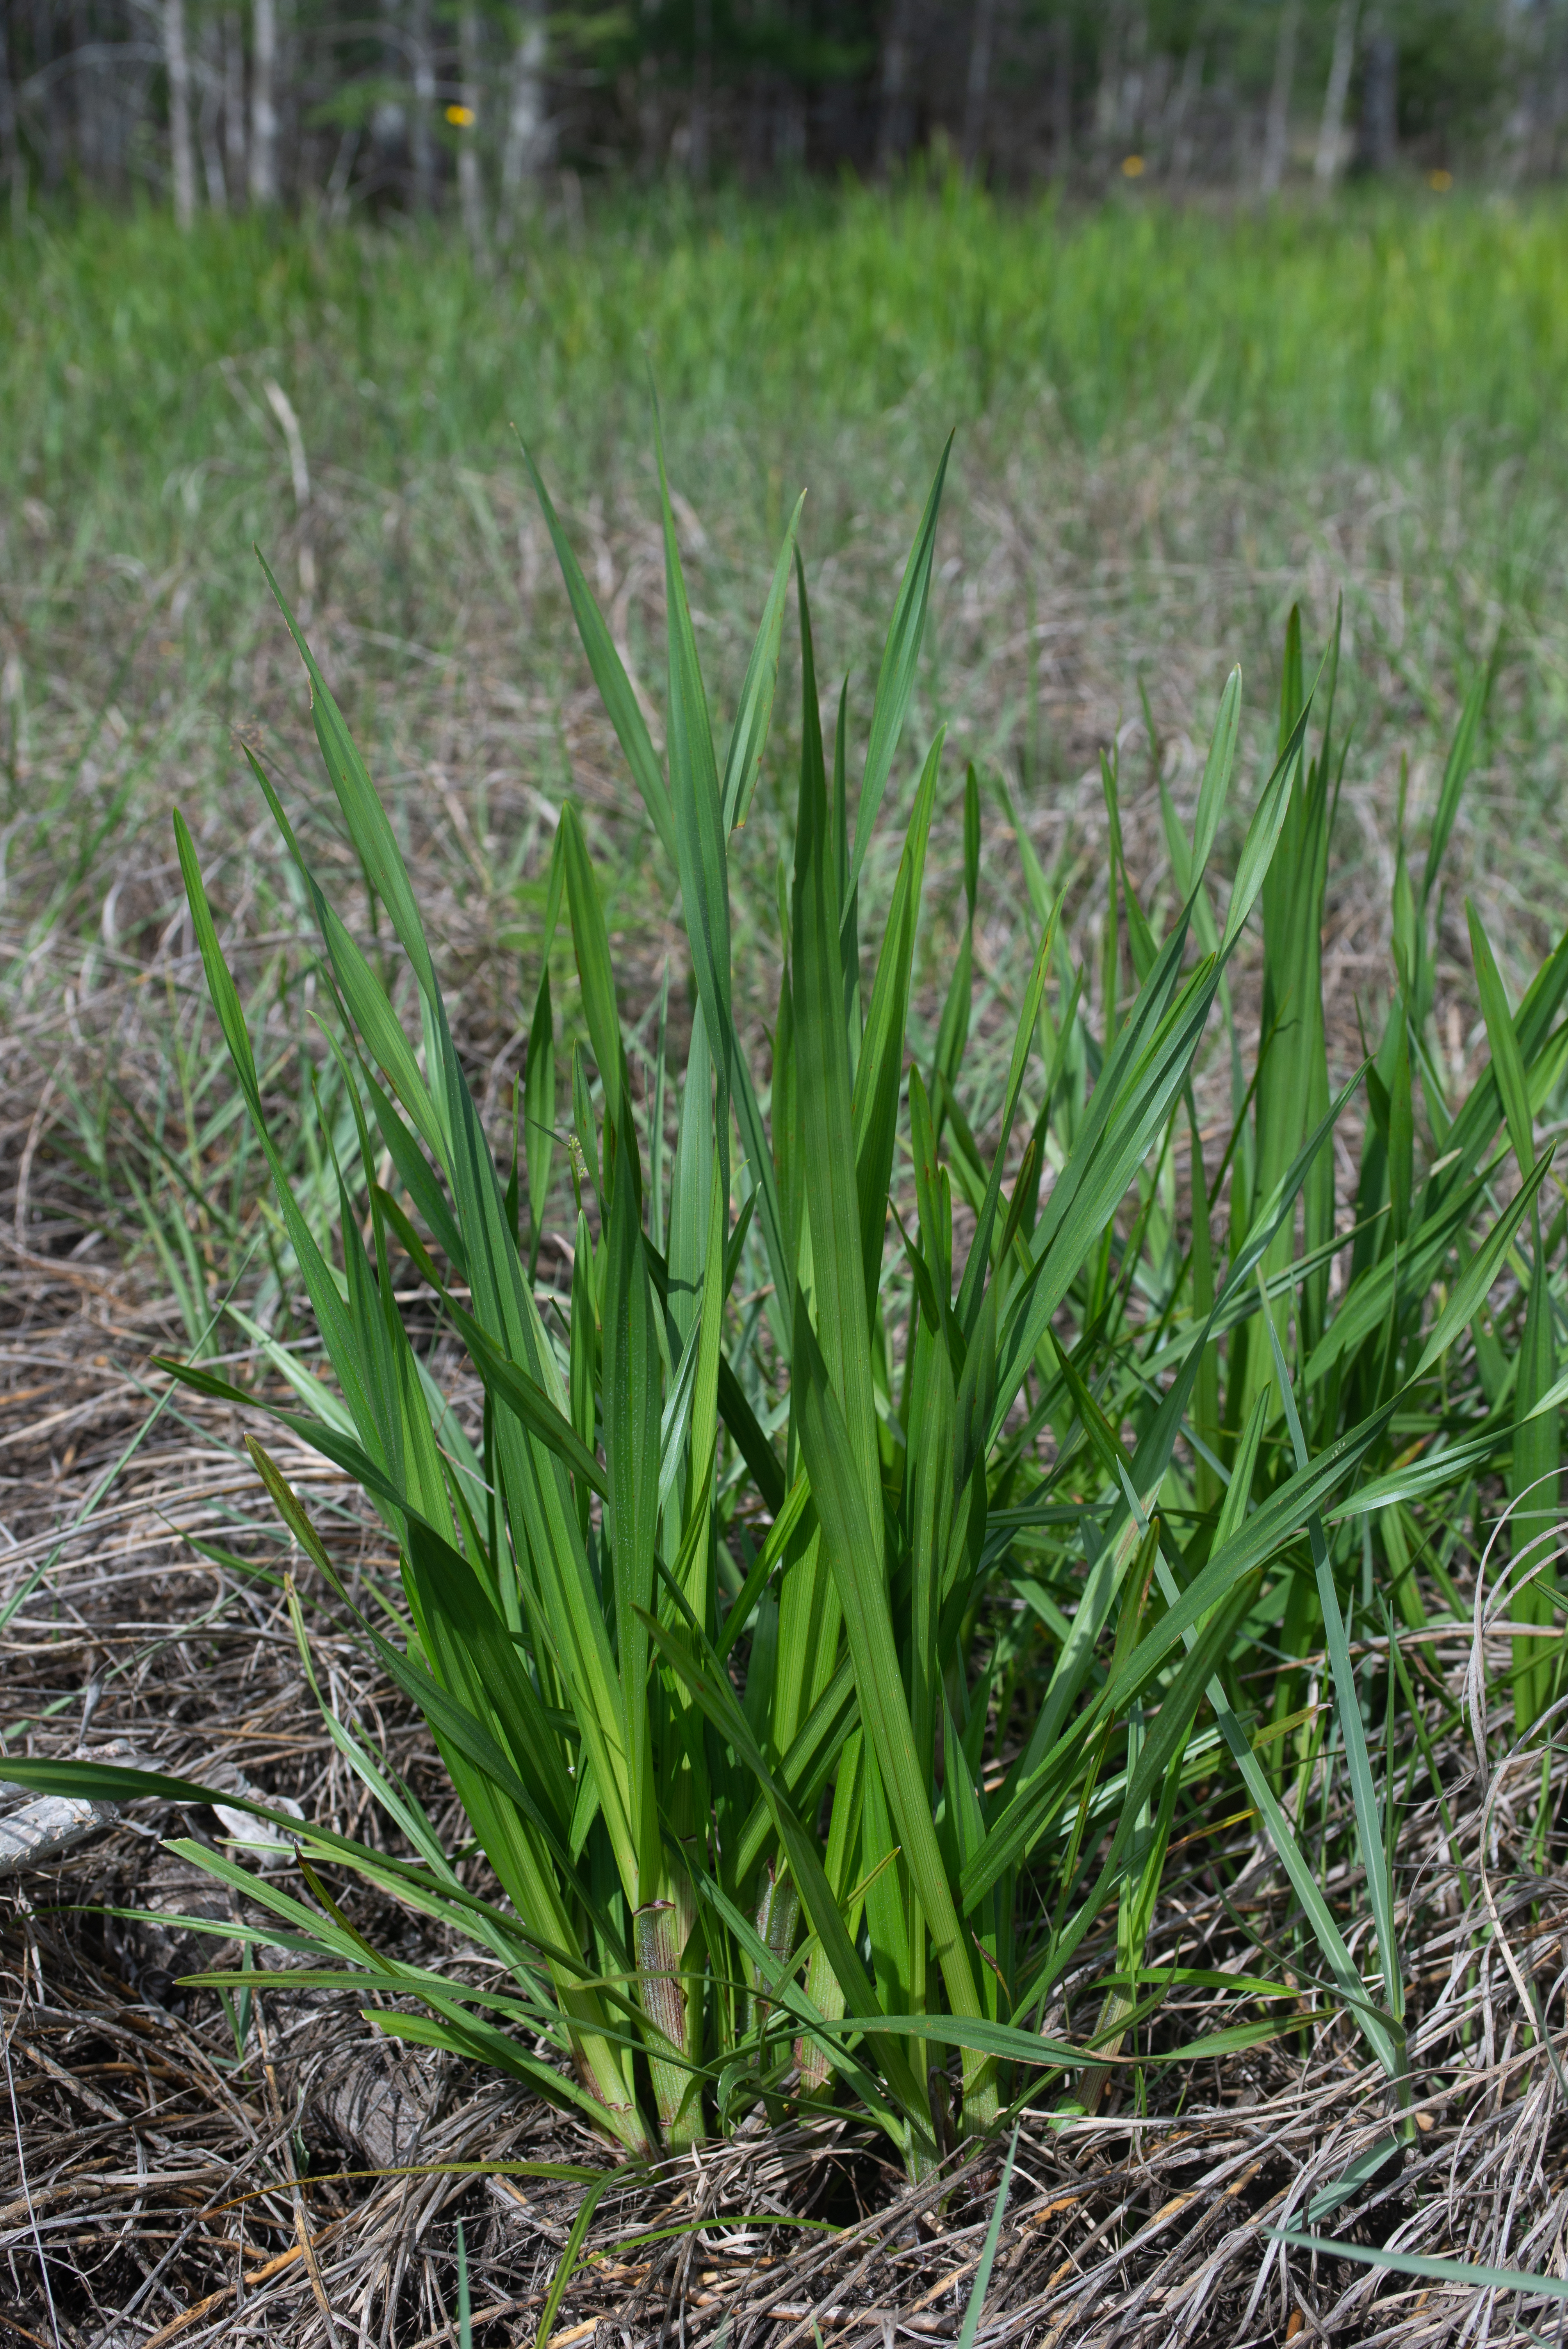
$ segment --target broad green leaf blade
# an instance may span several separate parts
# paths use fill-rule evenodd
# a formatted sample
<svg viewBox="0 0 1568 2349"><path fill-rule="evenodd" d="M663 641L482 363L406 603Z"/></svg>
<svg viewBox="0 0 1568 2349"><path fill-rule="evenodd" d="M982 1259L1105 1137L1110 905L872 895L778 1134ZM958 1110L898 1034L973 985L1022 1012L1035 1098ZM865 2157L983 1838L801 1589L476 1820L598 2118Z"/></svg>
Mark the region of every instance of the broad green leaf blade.
<svg viewBox="0 0 1568 2349"><path fill-rule="evenodd" d="M944 1569L949 1551L954 1497L954 1440L955 1400L952 1367L944 1337L928 1314L918 1332L909 1430L909 1452L913 1494L910 1674L910 1703L914 1756L929 1787L933 1777L941 1657L938 1635Z"/></svg>
<svg viewBox="0 0 1568 2349"><path fill-rule="evenodd" d="M874 1292L882 1263L883 1228L895 1147L898 1104L903 1082L905 1030L926 847L944 739L940 731L927 758L909 825L878 962L854 1080L853 1126L867 1319L874 1312Z"/></svg>
<svg viewBox="0 0 1568 2349"><path fill-rule="evenodd" d="M1231 670L1223 689L1200 787L1194 818L1191 860L1191 881L1181 885L1185 896L1205 872L1227 799L1239 732L1242 673L1238 666Z"/></svg>
<svg viewBox="0 0 1568 2349"><path fill-rule="evenodd" d="M1009 1306L1000 1341L995 1431L1010 1408L1050 1320L1101 1236L1160 1130L1180 1101L1211 1007L1219 972L1213 961L1201 967L1161 1018L1157 1017L1175 983L1185 929L1183 918L1161 949L1156 967L1096 1085L1083 1125L1034 1235L1034 1267Z"/></svg>
<svg viewBox="0 0 1568 2349"><path fill-rule="evenodd" d="M1404 1997L1395 1920L1395 1887L1384 1839L1382 1806L1375 1781L1357 1679L1320 1511L1315 1507L1307 1515L1308 1537L1336 1692L1337 1718L1349 1778L1359 1847L1376 1927L1388 2011L1398 2022L1402 2018ZM1306 1444L1278 1330L1271 1315L1264 1316L1273 1354L1275 1384L1287 1423L1298 1474L1309 1464ZM1396 2075L1401 2105L1408 2102L1402 2030L1396 2044L1399 2064Z"/></svg>
<svg viewBox="0 0 1568 2349"><path fill-rule="evenodd" d="M747 670L727 759L720 796L726 832L743 826L755 791L771 719L783 623L795 545L806 494L803 491L796 504L779 554L767 603Z"/></svg>
<svg viewBox="0 0 1568 2349"><path fill-rule="evenodd" d="M1466 700L1446 764L1434 816L1421 886L1421 901L1424 908L1435 885L1474 757L1477 740L1491 682L1492 669L1490 662L1475 679Z"/></svg>
<svg viewBox="0 0 1568 2349"><path fill-rule="evenodd" d="M1446 1164L1429 1177L1423 1214L1445 1203L1470 1179L1491 1143L1504 1112L1495 1069L1489 1064L1454 1120L1447 1137ZM1566 929L1549 959L1536 973L1525 993L1513 1026L1526 1071L1532 1073L1551 1050L1552 1029L1568 990L1568 933Z"/></svg>
<svg viewBox="0 0 1568 2349"><path fill-rule="evenodd" d="M241 1090L272 1174L285 1226L332 1363L362 1437L375 1442L376 1413L363 1374L355 1330L333 1270L325 1260L296 1202L294 1185L270 1131L242 1003L217 936L195 847L179 811L174 817L177 849L196 939L209 988Z"/></svg>
<svg viewBox="0 0 1568 2349"><path fill-rule="evenodd" d="M1396 2274L1408 2274L1437 2282L1468 2286L1485 2291L1506 2291L1561 2302L1568 2302L1568 2280L1542 2271L1532 2272L1381 2248L1344 2240L1323 2238L1297 2229L1267 2229L1273 2238L1298 2250L1347 2260Z"/></svg>
<svg viewBox="0 0 1568 2349"><path fill-rule="evenodd" d="M529 1433L540 1439L591 1489L608 1498L605 1472L551 1395L521 1367L509 1359L485 1329L452 1297L427 1259L426 1275L440 1297L492 1398L515 1415ZM413 1256L418 1240L394 1201L387 1200L387 1214Z"/></svg>
<svg viewBox="0 0 1568 2349"><path fill-rule="evenodd" d="M346 726L289 606L263 557L257 556L309 677L313 719L325 764L367 878L387 908L400 942L412 965L428 1008L432 1005L438 992L410 876L385 812Z"/></svg>
<svg viewBox="0 0 1568 2349"><path fill-rule="evenodd" d="M1294 1537L1310 1508L1318 1505L1382 1437L1396 1409L1390 1400L1275 1490L1223 1545L1216 1546L1204 1567L1145 1634L1124 1665L1109 1676L1088 1712L1075 1720L1043 1758L1029 1754L1030 1767L1000 1818L993 1824L980 1861L965 1869L960 1895L966 1911L995 1882L1005 1867L1016 1864L1031 1845L1054 1773L1076 1764L1083 1739L1095 1723L1121 1714L1150 1685L1176 1642L1205 1621L1247 1576Z"/></svg>
<svg viewBox="0 0 1568 2349"><path fill-rule="evenodd" d="M619 1132L604 1272L603 1403L609 1492L604 1528L610 1542L616 1624L618 1673L624 1716L624 1764L627 1775L627 1810L639 1836L641 1867L652 1866L657 1854L650 1840L654 1800L645 1615L652 1601L659 1527L660 1371L651 1286L646 1270L631 1156L631 1137L624 1127Z"/></svg>
<svg viewBox="0 0 1568 2349"><path fill-rule="evenodd" d="M810 1103L813 1131L803 1171L812 1264L811 1316L852 1450L867 1514L874 1510L880 1537L880 1471L871 1361L848 1040L843 1019L834 848L815 702L814 669L808 651L803 660L803 739L794 865L792 968L797 1078L803 1100ZM802 571L798 577L803 647L810 645L810 625ZM803 1321L797 1305L797 1333Z"/></svg>
<svg viewBox="0 0 1568 2349"><path fill-rule="evenodd" d="M266 776L248 747L245 754L310 897L346 1012L370 1057L380 1065L430 1148L439 1155L444 1146L439 1114L405 1034L382 986L358 947L327 901L299 847L284 811Z"/></svg>
<svg viewBox="0 0 1568 2349"><path fill-rule="evenodd" d="M707 702L686 596L661 447L659 450L659 475L663 516L668 644L668 760L684 914L699 988L716 1037L730 1032L731 950L727 839Z"/></svg>
<svg viewBox="0 0 1568 2349"><path fill-rule="evenodd" d="M844 913L858 884L911 697L925 624L938 514L954 435L950 435L942 454L902 582L883 651L861 789Z"/></svg>
<svg viewBox="0 0 1568 2349"><path fill-rule="evenodd" d="M576 960L590 1040L603 1087L605 1117L620 1125L624 1079L624 1059L607 931L594 873L578 812L570 802L562 808L559 826Z"/></svg>
<svg viewBox="0 0 1568 2349"><path fill-rule="evenodd" d="M762 1230L777 1298L787 1301L793 1289L793 1268L786 1253L775 1171L752 1077L734 1024L731 1002L731 937L727 836L707 700L682 573L660 446L659 469L664 521L669 660L669 758L676 855L681 881L683 915L721 1090L717 1136L721 1164L727 1170L728 1128L726 1097L733 1108L759 1205ZM774 1334L787 1349L789 1315L781 1302L773 1320Z"/></svg>
<svg viewBox="0 0 1568 2349"><path fill-rule="evenodd" d="M1278 761L1262 792L1247 833L1234 878L1222 943L1222 953L1228 954L1236 942L1268 874L1290 804L1291 794L1301 773L1305 730L1310 712L1310 702L1301 711Z"/></svg>
<svg viewBox="0 0 1568 2349"><path fill-rule="evenodd" d="M919 1768L888 1608L882 1558L880 1490L870 1496L879 1522L872 1522L865 1484L820 1349L802 1308L798 1308L793 1368L796 1421L830 1564L839 1586L861 1713L951 2005L955 2014L975 2015L981 2012L968 1953L931 1817L929 1793Z"/></svg>
<svg viewBox="0 0 1568 2349"><path fill-rule="evenodd" d="M531 1264L536 1264L544 1212L549 1197L554 1157L557 1081L553 1019L548 958L546 954L527 1040L524 1084L524 1146L531 1239Z"/></svg>
<svg viewBox="0 0 1568 2349"><path fill-rule="evenodd" d="M1016 2127L1003 2169L995 2202L957 2340L955 2349L973 2349L983 2314L1010 2189L1018 2140L1019 2130Z"/></svg>
<svg viewBox="0 0 1568 2349"><path fill-rule="evenodd" d="M1553 1594L1542 1574L1526 1579L1530 1569L1553 1558L1560 1510L1560 1422L1555 1409L1542 1408L1554 1381L1553 1313L1538 1207L1533 1213L1531 1277L1518 1361L1512 1450L1509 1479L1511 1558L1522 1582L1510 1604L1516 1619L1550 1623L1553 1611ZM1513 1642L1514 1718L1521 1736L1552 1701L1553 1681L1549 1642L1519 1636Z"/></svg>
<svg viewBox="0 0 1568 2349"><path fill-rule="evenodd" d="M1410 1382L1414 1384L1436 1365L1474 1318L1499 1273L1518 1226L1537 1198L1554 1154L1551 1146L1528 1174L1521 1190L1498 1219L1486 1240L1462 1269L1428 1337Z"/></svg>
<svg viewBox="0 0 1568 2349"><path fill-rule="evenodd" d="M954 1311L966 1338L971 1337L980 1308L981 1292L989 1259L1006 1159L1038 1019L1055 936L1057 911L1054 907L1042 936L1016 1024L998 1141Z"/></svg>
<svg viewBox="0 0 1568 2349"><path fill-rule="evenodd" d="M1491 1052L1510 1138L1522 1177L1534 1162L1533 1139L1528 1085L1514 1022L1491 944L1472 901L1466 899L1466 909L1477 980Z"/></svg>

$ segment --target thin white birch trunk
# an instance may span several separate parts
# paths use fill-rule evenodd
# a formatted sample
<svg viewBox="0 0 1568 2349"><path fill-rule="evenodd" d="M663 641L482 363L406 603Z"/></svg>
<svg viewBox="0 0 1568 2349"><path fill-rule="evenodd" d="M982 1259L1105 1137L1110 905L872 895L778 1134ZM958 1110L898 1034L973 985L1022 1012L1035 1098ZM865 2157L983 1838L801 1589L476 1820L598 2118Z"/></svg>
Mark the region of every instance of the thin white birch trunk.
<svg viewBox="0 0 1568 2349"><path fill-rule="evenodd" d="M694 81L689 123L687 170L694 183L700 186L707 181L710 163L712 80L712 0L696 0L695 29Z"/></svg>
<svg viewBox="0 0 1568 2349"><path fill-rule="evenodd" d="M1315 162L1315 177L1321 187L1331 188L1339 172L1343 152L1346 111L1355 55L1359 0L1339 0L1336 21L1333 48Z"/></svg>
<svg viewBox="0 0 1568 2349"><path fill-rule="evenodd" d="M1169 183L1178 189L1185 183L1191 170L1193 148L1191 119L1202 88L1206 51L1202 44L1194 43L1188 50L1171 105Z"/></svg>
<svg viewBox="0 0 1568 2349"><path fill-rule="evenodd" d="M198 114L199 134L208 208L222 214L228 211L228 189L219 133L219 119L223 101L222 27L210 19L201 26L197 55L200 99Z"/></svg>
<svg viewBox="0 0 1568 2349"><path fill-rule="evenodd" d="M458 163L459 199L465 232L473 256L481 263L488 254L488 240L480 149L480 30L478 16L471 0L465 0L459 25L461 109L469 119L459 128Z"/></svg>
<svg viewBox="0 0 1568 2349"><path fill-rule="evenodd" d="M433 119L436 88L428 0L413 0L410 26L413 90L413 106L410 128L410 151L413 169L415 208L421 212L432 210L435 199L435 162Z"/></svg>
<svg viewBox="0 0 1568 2349"><path fill-rule="evenodd" d="M1369 12L1362 104L1361 142L1364 160L1376 171L1385 174L1393 169L1398 160L1398 47L1380 5L1375 5Z"/></svg>
<svg viewBox="0 0 1568 2349"><path fill-rule="evenodd" d="M277 58L276 0L253 0L252 99L250 192L253 204L271 205L277 196L275 76Z"/></svg>
<svg viewBox="0 0 1568 2349"><path fill-rule="evenodd" d="M1070 175L1072 156L1072 96L1073 37L1072 19L1064 0L1059 0L1053 32L1051 173L1057 181L1066 181Z"/></svg>
<svg viewBox="0 0 1568 2349"><path fill-rule="evenodd" d="M163 0L163 42L169 88L170 130L173 208L177 224L184 231L191 227L195 208L195 181L190 101L190 67L186 41L184 0Z"/></svg>
<svg viewBox="0 0 1568 2349"><path fill-rule="evenodd" d="M504 243L512 235L526 196L545 164L549 147L543 75L548 38L542 12L535 0L530 0L520 13L518 35L513 51L508 121L501 162L500 233Z"/></svg>
<svg viewBox="0 0 1568 2349"><path fill-rule="evenodd" d="M223 15L224 85L223 106L227 188L235 205L241 204L247 178L247 155L244 52L242 20L237 8L228 8Z"/></svg>
<svg viewBox="0 0 1568 2349"><path fill-rule="evenodd" d="M1266 119L1260 189L1264 196L1275 194L1282 184L1287 164L1290 109L1299 20L1299 0L1284 0L1277 33L1274 77Z"/></svg>
<svg viewBox="0 0 1568 2349"><path fill-rule="evenodd" d="M71 0L71 41L79 64L75 78L75 106L78 164L88 180L98 179L102 163L104 97L97 61L86 54L94 47L93 29L86 0Z"/></svg>
<svg viewBox="0 0 1568 2349"><path fill-rule="evenodd" d="M12 228L19 233L25 220L27 207L26 169L19 140L14 89L10 75L5 30L0 26L0 167L9 179Z"/></svg>
<svg viewBox="0 0 1568 2349"><path fill-rule="evenodd" d="M1095 143L1104 155L1123 145L1123 88L1122 50L1124 28L1121 9L1114 6L1107 11L1101 26L1099 83L1096 93L1094 119Z"/></svg>
<svg viewBox="0 0 1568 2349"><path fill-rule="evenodd" d="M911 30L911 0L894 0L883 50L880 96L877 158L879 170L884 176L903 155L909 143L907 89Z"/></svg>
<svg viewBox="0 0 1568 2349"><path fill-rule="evenodd" d="M975 0L971 42L962 134L962 152L965 171L973 171L984 141L995 18L995 0Z"/></svg>

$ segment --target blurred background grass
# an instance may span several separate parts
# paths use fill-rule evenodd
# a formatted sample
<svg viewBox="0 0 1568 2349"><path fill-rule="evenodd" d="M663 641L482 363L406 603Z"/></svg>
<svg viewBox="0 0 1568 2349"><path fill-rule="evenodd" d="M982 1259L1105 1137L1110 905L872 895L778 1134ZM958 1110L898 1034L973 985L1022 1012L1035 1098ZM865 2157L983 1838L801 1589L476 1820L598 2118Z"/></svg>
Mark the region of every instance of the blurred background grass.
<svg viewBox="0 0 1568 2349"><path fill-rule="evenodd" d="M527 960L555 802L574 790L615 885L621 964L653 998L676 932L653 890L641 813L601 718L508 427L534 447L657 721L664 613L646 393L657 381L707 678L726 725L779 535L799 487L810 488L802 543L823 645L851 678L851 735L866 722L883 611L943 438L958 433L907 765L941 717L954 732L935 834L934 905L957 898L955 799L965 757L1009 778L1037 846L1098 921L1104 841L1098 749L1122 739L1129 854L1141 885L1162 871L1155 770L1182 796L1231 661L1245 667L1248 773L1271 740L1284 617L1296 599L1318 644L1346 601L1340 704L1352 733L1332 890L1346 1050L1383 981L1396 803L1429 807L1460 700L1481 662L1498 664L1481 765L1453 854L1519 978L1556 934L1563 746L1568 212L1551 191L1504 199L1352 188L1325 205L1009 204L936 171L900 191L807 189L772 199L605 188L535 223L515 266L482 270L451 230L205 215L185 234L151 209L32 219L0 246L0 760L4 771L6 1077L34 1101L71 1022L86 1057L75 1121L99 1193L124 1154L106 1143L131 1056L156 1096L168 1053L138 979L181 950L168 813L177 799L195 823L238 930L261 942L292 937L296 911L237 756L236 735L265 749L315 801L304 697L251 548L276 564L430 879L432 916L497 1097L532 985ZM774 867L792 800L790 688L738 869L739 972L777 952ZM1475 1027L1462 926L1440 976ZM924 951L928 994L952 946L939 913ZM1014 945L1005 920L980 954L1005 980ZM317 854L345 854L325 815Z"/></svg>
<svg viewBox="0 0 1568 2349"><path fill-rule="evenodd" d="M1373 193L1322 207L1210 210L1125 200L1081 212L1046 198L1007 205L953 176L902 194L853 186L770 200L603 189L578 230L542 228L513 272L479 271L452 234L414 223L363 233L263 215L203 218L183 237L150 206L127 218L98 211L9 240L0 251L8 332L3 367L6 477L52 495L89 478L147 489L164 467L242 449L240 418L218 372L224 359L270 353L314 403L317 436L382 479L409 457L470 459L512 419L535 431L570 419L576 460L587 473L641 394L641 360L652 357L673 416L709 428L716 416L815 429L907 411L959 421L1048 399L1064 431L1087 448L1113 434L1206 418L1240 456L1290 465L1429 447L1456 430L1526 453L1562 439L1561 373L1568 347L1562 203L1558 199Z"/></svg>

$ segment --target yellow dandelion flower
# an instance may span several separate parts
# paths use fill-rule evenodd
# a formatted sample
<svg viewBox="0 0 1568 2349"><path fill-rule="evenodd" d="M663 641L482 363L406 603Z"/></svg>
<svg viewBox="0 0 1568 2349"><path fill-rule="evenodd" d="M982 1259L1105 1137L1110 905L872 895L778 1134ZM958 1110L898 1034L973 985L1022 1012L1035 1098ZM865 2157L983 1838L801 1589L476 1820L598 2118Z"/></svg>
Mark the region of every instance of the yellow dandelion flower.
<svg viewBox="0 0 1568 2349"><path fill-rule="evenodd" d="M1439 168L1429 172L1428 176L1428 184L1434 191L1439 192L1448 192L1453 186L1453 175L1448 170Z"/></svg>
<svg viewBox="0 0 1568 2349"><path fill-rule="evenodd" d="M474 109L463 104L451 104L445 109L446 121L454 127L465 129L471 126L477 118Z"/></svg>
<svg viewBox="0 0 1568 2349"><path fill-rule="evenodd" d="M1140 154L1133 153L1126 156L1122 160L1120 168L1123 176L1130 180L1141 177L1145 170L1145 160Z"/></svg>

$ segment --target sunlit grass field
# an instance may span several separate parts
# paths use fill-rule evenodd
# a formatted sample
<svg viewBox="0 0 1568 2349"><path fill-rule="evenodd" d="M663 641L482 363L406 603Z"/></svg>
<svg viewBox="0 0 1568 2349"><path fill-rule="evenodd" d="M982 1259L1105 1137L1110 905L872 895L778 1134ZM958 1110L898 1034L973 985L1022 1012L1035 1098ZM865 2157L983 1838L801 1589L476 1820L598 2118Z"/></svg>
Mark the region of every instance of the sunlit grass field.
<svg viewBox="0 0 1568 2349"><path fill-rule="evenodd" d="M282 377L315 448L383 482L417 462L487 461L510 422L558 444L567 478L587 481L616 456L652 364L669 411L673 448L719 441L773 462L843 429L1049 417L1080 448L1195 422L1246 461L1295 469L1433 453L1457 439L1470 463L1549 457L1564 444L1560 384L1568 357L1568 249L1560 203L1435 196L1255 214L1119 204L1080 216L1049 201L1008 208L954 183L896 200L861 191L770 203L607 195L577 232L545 219L505 275L477 274L452 236L208 220L183 239L159 215L94 215L0 244L5 487L56 499L160 502L170 474L201 461L244 467L255 429L225 379L224 364L265 359Z"/></svg>

